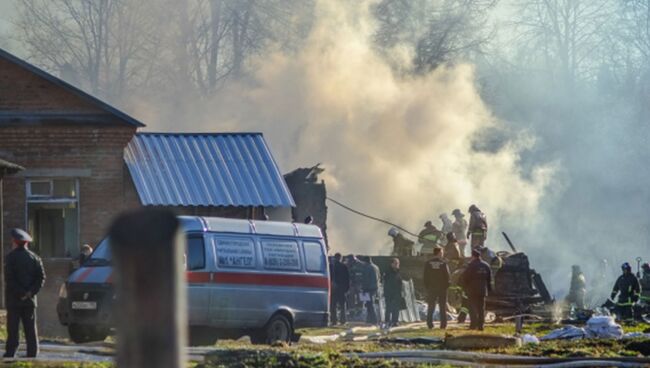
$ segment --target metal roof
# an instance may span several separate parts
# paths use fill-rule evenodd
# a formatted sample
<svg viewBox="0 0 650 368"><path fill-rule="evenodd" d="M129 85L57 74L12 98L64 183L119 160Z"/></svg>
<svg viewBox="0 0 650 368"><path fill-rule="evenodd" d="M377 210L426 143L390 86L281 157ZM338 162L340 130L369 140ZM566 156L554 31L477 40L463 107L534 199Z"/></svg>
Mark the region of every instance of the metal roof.
<svg viewBox="0 0 650 368"><path fill-rule="evenodd" d="M127 124L137 127L144 127L145 125L136 119L121 111L101 100L64 81L24 60L0 48L0 57L17 65L64 89L69 91L103 110L108 113L116 117L121 121Z"/></svg>
<svg viewBox="0 0 650 368"><path fill-rule="evenodd" d="M166 133L137 133L125 149L124 159L143 205L176 206L244 206L289 207L295 206L292 196L279 170L261 133L186 134Z"/></svg>

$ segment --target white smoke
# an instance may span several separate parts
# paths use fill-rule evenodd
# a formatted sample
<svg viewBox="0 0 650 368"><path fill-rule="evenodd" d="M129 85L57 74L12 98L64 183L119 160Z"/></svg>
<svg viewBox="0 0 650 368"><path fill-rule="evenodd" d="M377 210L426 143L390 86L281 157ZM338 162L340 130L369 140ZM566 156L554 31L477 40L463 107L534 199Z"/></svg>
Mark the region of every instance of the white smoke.
<svg viewBox="0 0 650 368"><path fill-rule="evenodd" d="M303 49L293 54L281 51L268 52L252 63L251 76L245 83L230 84L210 103L194 104L189 128L167 120L163 114L146 116L150 127L175 130L240 131L263 131L281 168L286 171L322 162L325 168L329 195L376 216L388 219L416 232L427 219L438 223L438 215L458 207L465 212L470 204L475 203L488 214L491 229L499 230L500 224L516 221L518 226L534 226L538 207L552 182L555 165L539 166L524 174L519 167L519 154L534 144L534 139L519 133L496 149L478 150L474 148L483 131L501 127L481 99L476 89L473 67L465 64L443 67L423 76L407 77L395 73L395 60L406 59L402 48L389 64L374 51L370 40L373 30L368 3L320 1L317 6L317 20ZM386 226L351 214L330 203L328 229L333 251L377 254L387 254L391 247ZM492 236L497 247L497 234Z"/></svg>

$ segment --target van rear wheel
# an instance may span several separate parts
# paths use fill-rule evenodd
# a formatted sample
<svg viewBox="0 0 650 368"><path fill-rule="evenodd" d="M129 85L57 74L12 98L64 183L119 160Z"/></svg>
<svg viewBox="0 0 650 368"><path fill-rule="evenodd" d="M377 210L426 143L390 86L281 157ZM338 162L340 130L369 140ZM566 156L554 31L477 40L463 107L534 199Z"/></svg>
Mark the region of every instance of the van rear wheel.
<svg viewBox="0 0 650 368"><path fill-rule="evenodd" d="M71 340L75 343L82 343L98 341L104 341L109 333L108 329L94 326L90 325L72 324L68 326L68 333Z"/></svg>
<svg viewBox="0 0 650 368"><path fill-rule="evenodd" d="M250 336L252 344L271 344L278 341L289 343L293 335L293 328L291 323L288 318L281 314L275 314L269 321L264 328Z"/></svg>

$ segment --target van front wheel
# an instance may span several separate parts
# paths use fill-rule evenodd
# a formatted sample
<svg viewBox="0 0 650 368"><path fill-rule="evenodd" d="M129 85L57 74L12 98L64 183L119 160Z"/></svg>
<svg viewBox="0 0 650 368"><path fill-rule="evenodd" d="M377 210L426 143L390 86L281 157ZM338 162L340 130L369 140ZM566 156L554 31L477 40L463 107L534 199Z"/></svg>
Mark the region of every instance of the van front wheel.
<svg viewBox="0 0 650 368"><path fill-rule="evenodd" d="M271 344L278 341L289 343L293 335L293 329L291 323L284 315L278 314L273 316L262 330L251 335L251 342L255 344Z"/></svg>

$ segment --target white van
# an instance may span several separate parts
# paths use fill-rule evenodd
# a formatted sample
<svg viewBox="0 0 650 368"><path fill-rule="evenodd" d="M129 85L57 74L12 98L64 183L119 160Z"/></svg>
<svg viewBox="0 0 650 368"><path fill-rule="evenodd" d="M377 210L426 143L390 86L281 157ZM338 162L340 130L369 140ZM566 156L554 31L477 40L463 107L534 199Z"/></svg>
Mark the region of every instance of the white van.
<svg viewBox="0 0 650 368"><path fill-rule="evenodd" d="M187 236L186 264L188 287L188 315L191 341L195 344L214 343L218 337L236 338L247 334L253 343L267 343L279 340L288 342L295 338L294 330L300 327L327 327L329 316L329 279L326 249L320 229L313 225L279 222L181 216L180 220ZM62 288L57 308L60 322L68 328L71 339L76 342L104 340L113 327L112 306L114 299L109 241L105 239L97 247L87 262L72 274Z"/></svg>

